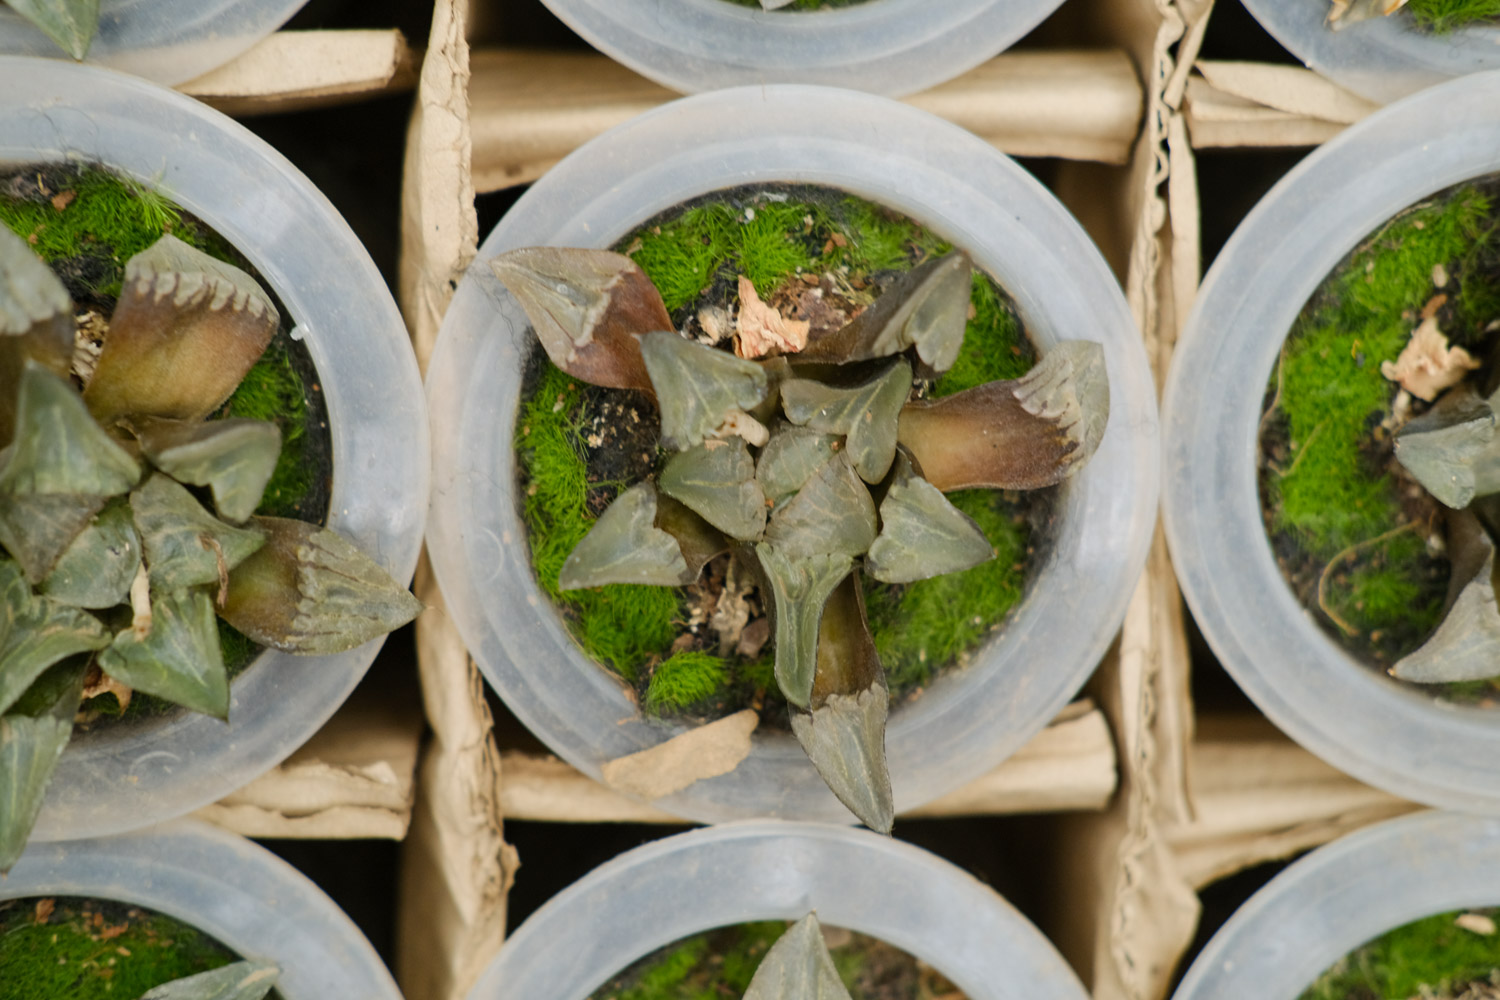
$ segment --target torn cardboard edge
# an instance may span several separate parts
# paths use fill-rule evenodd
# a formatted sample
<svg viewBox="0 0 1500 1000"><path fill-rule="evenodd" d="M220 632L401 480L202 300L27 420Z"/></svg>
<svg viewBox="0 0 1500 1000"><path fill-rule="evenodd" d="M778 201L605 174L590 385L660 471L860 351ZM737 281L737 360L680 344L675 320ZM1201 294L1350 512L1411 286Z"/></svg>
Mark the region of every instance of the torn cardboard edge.
<svg viewBox="0 0 1500 1000"><path fill-rule="evenodd" d="M1309 70L1285 65L1199 60L1194 65L1197 74L1188 79L1183 111L1193 147L1294 147L1318 145L1380 107L1350 92Z"/></svg>

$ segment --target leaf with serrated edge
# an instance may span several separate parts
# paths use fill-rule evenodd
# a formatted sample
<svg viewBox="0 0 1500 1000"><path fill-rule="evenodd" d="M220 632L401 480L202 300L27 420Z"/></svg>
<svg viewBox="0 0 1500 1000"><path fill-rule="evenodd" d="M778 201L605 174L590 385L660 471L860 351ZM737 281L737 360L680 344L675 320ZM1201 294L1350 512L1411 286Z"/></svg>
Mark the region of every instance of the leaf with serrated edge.
<svg viewBox="0 0 1500 1000"><path fill-rule="evenodd" d="M1059 483L1082 467L1101 441L1108 419L1109 391L1102 347L1095 342L1073 340L1056 343L1033 369L1017 380L988 383L935 401L911 401L900 412L898 441L909 450L923 477L944 492L968 488L1033 489Z"/></svg>
<svg viewBox="0 0 1500 1000"><path fill-rule="evenodd" d="M205 419L230 396L267 347L281 320L268 295L249 274L167 235L126 262L123 288L110 321L109 333L83 397L92 413L106 425L122 415L151 416L193 421Z"/></svg>
<svg viewBox="0 0 1500 1000"><path fill-rule="evenodd" d="M912 375L910 365L901 359L875 379L861 386L844 389L805 379L794 379L781 384L784 412L793 423L828 433L847 435L846 449L861 478L870 483L880 482L888 472L895 453L899 415L910 394Z"/></svg>
<svg viewBox="0 0 1500 1000"><path fill-rule="evenodd" d="M245 521L257 508L281 453L281 433L276 424L268 421L229 419L195 423L143 417L131 424L146 457L158 468L180 482L211 488L218 516L236 524Z"/></svg>
<svg viewBox="0 0 1500 1000"><path fill-rule="evenodd" d="M774 433L757 460L756 475L766 496L779 506L787 497L801 489L811 476L819 470L832 455L838 442L836 436L821 433L805 427L781 427Z"/></svg>
<svg viewBox="0 0 1500 1000"><path fill-rule="evenodd" d="M1407 422L1396 435L1393 442L1396 458L1427 491L1448 507L1458 509L1467 506L1476 494L1475 464L1495 442L1495 415L1489 404L1465 387L1456 387L1443 395L1429 411Z"/></svg>
<svg viewBox="0 0 1500 1000"><path fill-rule="evenodd" d="M8 713L0 717L0 876L9 870L20 856L42 805L48 783L71 734L82 690L86 664L81 660L61 663L42 675Z"/></svg>
<svg viewBox="0 0 1500 1000"><path fill-rule="evenodd" d="M1428 684L1485 679L1500 675L1500 610L1497 606L1494 573L1496 561L1493 550L1474 577L1463 588L1437 629L1421 647L1396 662L1389 670L1392 675L1404 681Z"/></svg>
<svg viewBox="0 0 1500 1000"><path fill-rule="evenodd" d="M721 425L733 410L751 411L763 400L769 391L767 371L757 364L688 340L669 332L653 332L641 337L641 351L661 408L661 439L666 448L681 450L701 443Z"/></svg>
<svg viewBox="0 0 1500 1000"><path fill-rule="evenodd" d="M363 552L337 532L287 518L255 517L250 524L267 535L267 544L231 573L227 600L220 614L230 625L260 644L294 653L323 654L342 652L388 633L414 619L423 607L410 592Z"/></svg>
<svg viewBox="0 0 1500 1000"><path fill-rule="evenodd" d="M773 510L764 537L789 556L800 557L833 552L853 557L864 554L876 537L875 507L868 490L853 469L845 452L836 452L804 485L796 495Z"/></svg>
<svg viewBox="0 0 1500 1000"><path fill-rule="evenodd" d="M744 440L734 438L726 441L709 441L673 456L663 469L659 484L662 491L696 511L711 524L738 540L758 539L765 527L767 512L765 495L755 477L755 466Z"/></svg>
<svg viewBox="0 0 1500 1000"><path fill-rule="evenodd" d="M706 564L717 556L730 550L730 545L724 534L690 508L666 495L658 494L655 526L673 537L678 544L687 569L678 580L679 585L686 585L695 581Z"/></svg>
<svg viewBox="0 0 1500 1000"><path fill-rule="evenodd" d="M672 535L655 527L658 504L656 491L650 483L643 482L621 493L602 514L569 555L559 573L559 590L571 590L602 586L614 583L677 586L688 569L677 541Z"/></svg>
<svg viewBox="0 0 1500 1000"><path fill-rule="evenodd" d="M112 644L98 655L99 667L111 677L140 691L227 721L229 705L229 685L214 616L213 601L203 589L195 588L169 592L151 600L151 626L144 637L138 637L130 627L116 635Z"/></svg>
<svg viewBox="0 0 1500 1000"><path fill-rule="evenodd" d="M826 600L853 567L852 557L844 554L822 554L800 557L784 553L770 543L756 544L755 550L764 573L771 583L775 613L775 675L783 695L794 705L806 708L811 698L817 662L818 630Z"/></svg>
<svg viewBox="0 0 1500 1000"><path fill-rule="evenodd" d="M206 511L186 489L165 475L157 473L151 476L130 495L135 525L141 539L152 588L165 591L200 585L219 584L225 571L232 570L264 544L264 533L252 524L241 529L221 522Z"/></svg>
<svg viewBox="0 0 1500 1000"><path fill-rule="evenodd" d="M10 442L14 429L15 407L23 366L29 358L60 376L67 377L73 352L76 326L70 297L59 279L25 241L5 227L0 227L0 447Z"/></svg>
<svg viewBox="0 0 1500 1000"><path fill-rule="evenodd" d="M641 356L640 335L675 329L659 293L644 272L628 256L608 251L571 248L534 247L513 250L490 260L491 268L521 304L551 362L568 374L595 385L652 391L652 384Z"/></svg>
<svg viewBox="0 0 1500 1000"><path fill-rule="evenodd" d="M8 4L45 34L65 52L77 60L84 60L96 32L99 18L99 0L5 0Z"/></svg>
<svg viewBox="0 0 1500 1000"><path fill-rule="evenodd" d="M815 915L809 914L786 931L767 952L755 973L744 996L744 1000L850 1000L850 996L839 977Z"/></svg>
<svg viewBox="0 0 1500 1000"><path fill-rule="evenodd" d="M41 583L39 591L56 601L82 608L103 609L127 602L129 589L141 562L141 548L128 504L118 499L107 506L61 555L51 572Z"/></svg>
<svg viewBox="0 0 1500 1000"><path fill-rule="evenodd" d="M99 649L109 644L109 635L95 617L75 608L33 593L18 566L11 561L0 561L0 597L4 602L4 618L0 622L0 713L6 712L47 668L70 656Z"/></svg>
<svg viewBox="0 0 1500 1000"><path fill-rule="evenodd" d="M865 562L866 569L874 578L889 583L907 583L968 569L993 557L994 552L983 532L972 519L950 503L941 491L913 473L905 456L898 458L896 476L880 506L881 532L869 549Z"/></svg>
<svg viewBox="0 0 1500 1000"><path fill-rule="evenodd" d="M279 974L279 968L271 962L246 960L156 986L141 996L138 1000L262 1000L275 985Z"/></svg>

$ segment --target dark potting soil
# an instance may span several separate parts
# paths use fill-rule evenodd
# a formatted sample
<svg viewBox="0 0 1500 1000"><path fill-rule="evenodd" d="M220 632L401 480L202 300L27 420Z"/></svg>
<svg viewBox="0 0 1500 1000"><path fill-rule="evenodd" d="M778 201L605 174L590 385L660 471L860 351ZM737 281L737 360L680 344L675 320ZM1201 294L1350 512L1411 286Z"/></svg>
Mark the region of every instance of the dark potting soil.
<svg viewBox="0 0 1500 1000"><path fill-rule="evenodd" d="M217 415L274 421L283 433L282 454L257 513L326 524L332 486L333 454L325 397L312 357L304 344L291 336L295 326L284 304L248 259L203 221L170 202L165 195L129 181L100 166L76 164L30 164L0 170L0 221L34 246L68 289L82 326L105 327L118 299L128 259L168 233L247 272L269 293L281 317L281 324L265 353ZM85 706L81 731L170 716L186 710L151 696L137 693L122 714L113 695L102 695ZM263 649L220 620L221 649L231 679L246 669ZM211 498L206 490L192 489L211 508Z"/></svg>
<svg viewBox="0 0 1500 1000"><path fill-rule="evenodd" d="M62 896L22 898L0 902L0 1000L133 1000L148 990L171 981L231 964L241 957L215 939L182 922L150 910L113 901ZM280 993L272 991L270 1000L280 1000Z"/></svg>
<svg viewBox="0 0 1500 1000"><path fill-rule="evenodd" d="M721 928L680 940L643 958L591 994L591 1000L739 1000L766 953L790 925L781 921L765 921ZM825 938L840 976L853 1000L963 1000L964 995L937 971L907 953L876 938L836 928L825 928Z"/></svg>
<svg viewBox="0 0 1500 1000"><path fill-rule="evenodd" d="M649 396L582 384L556 370L538 344L524 372L516 440L521 504L540 581L585 651L633 684L647 712L709 718L753 706L770 726L786 726L786 709L773 680L769 619L757 588L740 581L727 555L710 563L699 582L687 588L615 586L563 594L555 591L556 571L581 536L621 490L657 472L667 456L658 446L659 418ZM703 335L702 312L737 301L739 274L747 274L781 313L835 330L913 265L948 246L910 220L832 188L785 185L734 188L685 202L646 222L616 246L644 268L661 291L675 327L691 336ZM867 608L894 702L916 696L935 674L963 662L990 637L1024 593L1026 575L1051 542L1057 490L1024 492L966 491L949 497L982 525L999 558L974 570L905 586L864 580ZM1021 375L1036 359L1011 302L988 277L977 276L967 349L944 378L915 385L914 395L943 395L984 382ZM707 620L732 586L732 599L746 601L751 619L734 648L724 650ZM572 500L555 482L577 479L582 499Z"/></svg>

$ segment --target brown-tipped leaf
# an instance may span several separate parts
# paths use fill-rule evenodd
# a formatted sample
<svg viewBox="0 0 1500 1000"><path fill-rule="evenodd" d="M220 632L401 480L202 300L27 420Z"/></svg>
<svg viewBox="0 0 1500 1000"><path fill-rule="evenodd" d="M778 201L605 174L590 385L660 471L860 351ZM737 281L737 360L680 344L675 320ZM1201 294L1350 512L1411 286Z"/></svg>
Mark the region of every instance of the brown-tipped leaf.
<svg viewBox="0 0 1500 1000"><path fill-rule="evenodd" d="M275 423L245 419L229 419L195 423L144 417L131 423L145 455L156 467L182 483L211 487L217 514L230 522L242 522L253 514L276 467L281 451L281 432Z"/></svg>
<svg viewBox="0 0 1500 1000"><path fill-rule="evenodd" d="M876 579L889 583L906 583L968 569L993 557L994 552L983 532L972 519L950 503L939 489L914 474L903 455L898 461L897 473L880 506L881 532L870 547L865 563L867 571Z"/></svg>
<svg viewBox="0 0 1500 1000"><path fill-rule="evenodd" d="M1064 341L1054 346L1032 370L1018 380L990 383L935 401L914 401L902 409L898 441L910 450L923 477L944 492L967 488L1032 489L1057 484L1083 466L1102 438L1108 415L1108 385L1101 346L1089 341Z"/></svg>
<svg viewBox="0 0 1500 1000"><path fill-rule="evenodd" d="M656 527L658 500L656 491L649 482L642 482L621 493L603 513L569 555L559 573L558 588L565 591L619 583L670 586L678 585L687 572L687 565L678 543L671 534Z"/></svg>
<svg viewBox="0 0 1500 1000"><path fill-rule="evenodd" d="M279 323L279 316L268 295L251 276L168 235L127 261L123 286L101 354L84 395L91 412L104 424L128 415L195 421L204 419L226 401L264 351Z"/></svg>
<svg viewBox="0 0 1500 1000"><path fill-rule="evenodd" d="M786 931L767 952L756 971L744 996L744 1000L850 1000L850 995L840 979L815 915L809 914Z"/></svg>
<svg viewBox="0 0 1500 1000"><path fill-rule="evenodd" d="M99 0L6 0L7 4L32 23L75 60L84 60L97 29L99 17Z"/></svg>
<svg viewBox="0 0 1500 1000"><path fill-rule="evenodd" d="M664 494L658 494L655 527L669 534L676 540L685 563L685 571L678 581L678 585L687 585L697 580L704 566L715 557L730 550L730 543L724 534L687 506Z"/></svg>
<svg viewBox="0 0 1500 1000"><path fill-rule="evenodd" d="M25 241L5 227L0 226L0 447L10 442L13 435L16 399L25 360L33 360L60 376L67 376L73 350L76 325L70 298L65 288L47 264L39 258Z"/></svg>
<svg viewBox="0 0 1500 1000"><path fill-rule="evenodd" d="M660 490L694 510L714 526L734 538L748 541L758 538L765 528L767 514L766 499L755 476L755 465L743 440L732 438L728 440L710 440L680 453L668 461L660 477Z"/></svg>
<svg viewBox="0 0 1500 1000"><path fill-rule="evenodd" d="M827 553L836 553L851 557L864 554L876 537L875 507L868 490L854 470L846 454L840 450L823 464L796 495L773 511L764 538L789 556L798 558Z"/></svg>
<svg viewBox="0 0 1500 1000"><path fill-rule="evenodd" d="M1465 508L1476 495L1476 463L1495 441L1495 415L1489 404L1465 387L1455 387L1444 395L1428 412L1410 420L1394 438L1395 457L1428 492L1450 508ZM1493 492L1500 483L1486 483L1485 493Z"/></svg>
<svg viewBox="0 0 1500 1000"><path fill-rule="evenodd" d="M110 646L98 655L98 664L106 674L134 689L227 721L229 706L229 682L222 656L212 597L202 588L176 590L152 598L150 629L142 636L131 627L118 633Z"/></svg>
<svg viewBox="0 0 1500 1000"><path fill-rule="evenodd" d="M911 367L901 359L875 380L854 388L836 388L816 381L801 379L787 381L780 387L786 417L793 423L831 434L847 435L846 450L861 478L870 483L880 482L887 473L895 455L899 415L908 398L912 382Z"/></svg>
<svg viewBox="0 0 1500 1000"><path fill-rule="evenodd" d="M46 672L21 698L10 713L0 716L0 876L9 870L21 854L41 808L49 780L70 737L83 686L85 664L80 660L63 663Z"/></svg>
<svg viewBox="0 0 1500 1000"><path fill-rule="evenodd" d="M968 256L957 251L929 260L901 276L879 299L842 329L813 341L799 354L797 360L842 363L893 355L915 345L921 361L933 372L942 372L951 367L963 343L972 288L972 267Z"/></svg>
<svg viewBox="0 0 1500 1000"><path fill-rule="evenodd" d="M243 528L229 525L215 518L182 486L164 474L154 473L131 494L131 506L153 588L162 591L175 590L198 585L223 585L227 573L264 545L265 535L254 523Z"/></svg>
<svg viewBox="0 0 1500 1000"><path fill-rule="evenodd" d="M709 437L736 411L748 411L764 400L768 392L768 374L760 365L685 339L671 332L654 332L641 337L641 351L661 408L663 445L680 450L699 444Z"/></svg>
<svg viewBox="0 0 1500 1000"><path fill-rule="evenodd" d="M422 605L375 562L338 533L299 521L257 516L250 524L267 534L267 544L230 573L228 598L220 613L229 624L258 643L294 653L327 654L349 650L409 622L422 610Z"/></svg>
<svg viewBox="0 0 1500 1000"><path fill-rule="evenodd" d="M557 367L577 378L595 385L653 391L637 337L655 331L670 331L674 328L660 295L645 273L627 256L607 251L569 248L539 247L510 251L491 260L491 268L523 307L549 357Z"/></svg>
<svg viewBox="0 0 1500 1000"><path fill-rule="evenodd" d="M756 544L755 551L764 574L771 584L775 615L775 676L783 695L794 705L805 708L810 704L816 669L819 628L825 602L853 566L852 558L845 554L821 554L801 557L786 554L767 542Z"/></svg>
<svg viewBox="0 0 1500 1000"><path fill-rule="evenodd" d="M1484 679L1500 675L1500 610L1497 606L1494 575L1495 559L1492 550L1489 557L1463 589L1436 630L1421 647L1396 662L1389 671L1392 675L1402 680L1417 683L1440 683Z"/></svg>
<svg viewBox="0 0 1500 1000"><path fill-rule="evenodd" d="M0 714L6 712L48 668L70 656L100 649L109 644L110 637L96 618L78 609L34 593L17 564L0 560L0 598L3 602L3 616L0 620Z"/></svg>
<svg viewBox="0 0 1500 1000"><path fill-rule="evenodd" d="M246 960L169 982L153 988L141 996L138 1000L262 1000L275 985L279 974L279 968L271 962Z"/></svg>
<svg viewBox="0 0 1500 1000"><path fill-rule="evenodd" d="M74 540L63 553L39 588L40 592L57 601L80 608L102 609L125 603L142 558L141 548L128 503L116 498Z"/></svg>

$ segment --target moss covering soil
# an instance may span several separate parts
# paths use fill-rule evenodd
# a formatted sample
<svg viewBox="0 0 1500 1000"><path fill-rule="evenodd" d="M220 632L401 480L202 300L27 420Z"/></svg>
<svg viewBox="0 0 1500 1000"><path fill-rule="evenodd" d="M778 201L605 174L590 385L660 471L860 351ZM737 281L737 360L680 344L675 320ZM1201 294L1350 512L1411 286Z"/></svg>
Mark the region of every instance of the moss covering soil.
<svg viewBox="0 0 1500 1000"><path fill-rule="evenodd" d="M1463 186L1409 209L1363 242L1328 277L1306 305L1286 341L1277 370L1271 373L1261 434L1260 485L1266 527L1284 577L1326 630L1354 655L1383 670L1421 644L1441 620L1450 570L1442 553L1443 508L1406 474L1394 457L1391 428L1399 385L1381 375L1381 361L1397 359L1425 310L1433 311L1444 334L1479 358L1487 358L1496 338L1490 324L1500 317L1500 260L1493 184ZM1448 697L1476 701L1500 693L1500 685L1488 681L1446 687ZM1427 406L1417 399L1413 415Z"/></svg>
<svg viewBox="0 0 1500 1000"><path fill-rule="evenodd" d="M771 643L751 655L721 652L701 613L706 589L712 601L724 587L727 558L709 564L703 582L687 588L617 585L567 592L557 590L558 574L566 558L619 491L652 473L664 458L656 443L659 425L654 406L641 395L589 386L557 370L537 347L524 384L515 441L534 569L585 653L633 684L647 713L717 716L749 705L764 710L767 722L784 722L783 702L774 682ZM670 210L619 243L655 283L678 330L700 333L699 310L737 301L737 275L749 276L761 297L787 315L805 317L831 300L866 306L900 273L951 247L912 221L831 188L801 187L734 189ZM870 625L894 701L915 695L940 670L963 662L1002 622L1024 593L1026 576L1051 514L1052 489L1016 495L982 490L951 494L952 502L976 520L997 553L994 559L963 572L900 586L864 580ZM975 273L965 344L952 369L917 391L937 397L1026 372L1036 358L1009 300L987 275Z"/></svg>
<svg viewBox="0 0 1500 1000"><path fill-rule="evenodd" d="M1378 1000L1416 998L1439 1000L1497 995L1484 990L1465 993L1473 986L1500 988L1500 933L1481 934L1454 923L1467 912L1493 921L1500 910L1446 912L1418 920L1393 930L1351 952L1324 973L1302 994L1301 1000Z"/></svg>
<svg viewBox="0 0 1500 1000"><path fill-rule="evenodd" d="M782 921L765 921L722 928L681 940L637 962L591 995L591 1000L740 1000L766 952L789 927ZM899 949L865 935L834 929L826 932L835 966L854 1000L962 1000L963 994L933 969Z"/></svg>
<svg viewBox="0 0 1500 1000"><path fill-rule="evenodd" d="M1404 10L1410 14L1419 29L1438 35L1443 35L1474 26L1500 24L1500 0L1409 0Z"/></svg>

